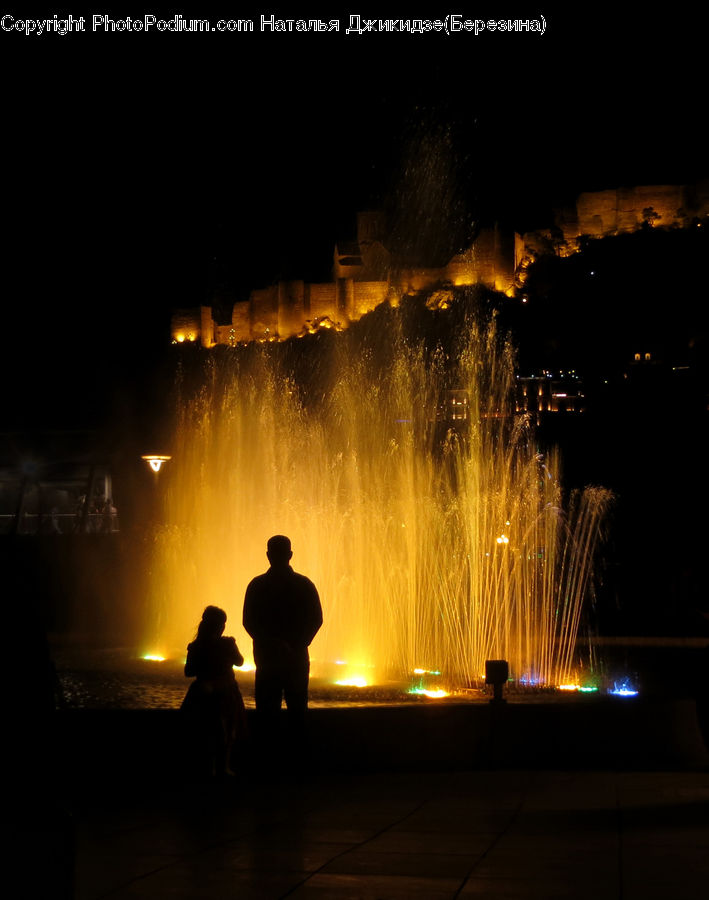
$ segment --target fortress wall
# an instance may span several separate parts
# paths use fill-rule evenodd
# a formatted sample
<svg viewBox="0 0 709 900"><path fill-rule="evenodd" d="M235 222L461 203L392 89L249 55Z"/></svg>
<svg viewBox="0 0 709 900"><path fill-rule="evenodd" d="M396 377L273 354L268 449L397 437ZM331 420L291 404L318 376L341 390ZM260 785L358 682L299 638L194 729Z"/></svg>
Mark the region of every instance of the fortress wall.
<svg viewBox="0 0 709 900"><path fill-rule="evenodd" d="M238 302L233 305L231 325L227 329L227 337L226 341L219 340L220 343L224 342L229 344L229 333L233 327L234 340L240 342L245 342L252 339L250 319L250 302Z"/></svg>
<svg viewBox="0 0 709 900"><path fill-rule="evenodd" d="M278 293L277 286L273 286L263 289L258 289L251 292L249 300L250 314L250 334L252 339L259 339L269 336L273 337L276 333L278 328Z"/></svg>
<svg viewBox="0 0 709 900"><path fill-rule="evenodd" d="M494 270L492 286L498 291L507 293L514 288L516 240L517 236L514 232L502 231L496 227L494 231Z"/></svg>
<svg viewBox="0 0 709 900"><path fill-rule="evenodd" d="M309 312L306 307L306 297L305 284L302 280L295 281L282 281L277 284L278 319L277 332L282 339L295 335L303 329L306 320L309 316Z"/></svg>
<svg viewBox="0 0 709 900"><path fill-rule="evenodd" d="M216 331L216 325L212 317L212 308L207 306L200 306L201 341L202 346L209 348L215 345Z"/></svg>
<svg viewBox="0 0 709 900"><path fill-rule="evenodd" d="M216 344L222 345L229 345L231 342L231 336L232 324L227 324L225 325L215 325L215 338ZM238 338L234 334L235 340L245 341L249 340L248 336Z"/></svg>
<svg viewBox="0 0 709 900"><path fill-rule="evenodd" d="M451 282L457 286L478 284L479 276L476 266L472 247L461 253L454 256L446 267L443 273L443 279Z"/></svg>
<svg viewBox="0 0 709 900"><path fill-rule="evenodd" d="M477 238L472 247L473 266L477 274L477 281L491 286L494 282L496 271L496 263L497 249L494 229L482 228L479 233Z"/></svg>
<svg viewBox="0 0 709 900"><path fill-rule="evenodd" d="M413 292L423 290L446 278L446 269L431 268L429 269L420 269L404 269L399 272L396 279L396 285L402 292Z"/></svg>
<svg viewBox="0 0 709 900"><path fill-rule="evenodd" d="M310 300L310 314L308 318L312 320L326 316L335 321L337 317L336 312L336 287L334 282L323 284L309 284Z"/></svg>
<svg viewBox="0 0 709 900"><path fill-rule="evenodd" d="M577 201L576 208L577 212L575 226L576 236L583 234L599 237L605 234L611 233L617 229L617 209L618 199L616 191L603 191L590 194L581 194Z"/></svg>
<svg viewBox="0 0 709 900"><path fill-rule="evenodd" d="M496 227L482 229L473 245L466 251L454 257L444 271L444 277L457 285L463 285L483 283L487 286L503 292L513 287L516 253L521 250L517 243L518 235L503 233Z"/></svg>
<svg viewBox="0 0 709 900"><path fill-rule="evenodd" d="M383 281L387 279L391 263L391 256L388 250L379 241L375 241L361 245L362 271L355 276L358 280L375 281Z"/></svg>
<svg viewBox="0 0 709 900"><path fill-rule="evenodd" d="M388 281L361 281L359 282L354 282L354 288L353 309L351 313L351 317L354 321L372 310L387 298L388 290Z"/></svg>
<svg viewBox="0 0 709 900"><path fill-rule="evenodd" d="M337 280L336 285L336 304L335 313L336 321L343 323L349 322L351 320L354 308L354 281L350 278L342 278Z"/></svg>
<svg viewBox="0 0 709 900"><path fill-rule="evenodd" d="M577 217L575 237L579 235L587 235L599 237L617 232L626 232L636 230L648 217L645 211L652 210L661 218L653 220L659 225L664 226L685 224L685 217L683 213L685 202L685 191L682 186L672 185L651 185L589 193L582 193L577 200Z"/></svg>
<svg viewBox="0 0 709 900"><path fill-rule="evenodd" d="M336 257L333 268L333 276L335 280L346 279L356 277L360 272L362 267L361 263L350 265L343 265L337 257Z"/></svg>
<svg viewBox="0 0 709 900"><path fill-rule="evenodd" d="M616 192L616 221L615 226L616 230L623 232L627 232L635 230L642 222L642 209L637 209L637 203L638 199L634 189L629 189L619 188Z"/></svg>
<svg viewBox="0 0 709 900"><path fill-rule="evenodd" d="M569 245L573 245L580 234L578 219L578 212L576 206L567 206L553 210L553 227L549 233L554 238L561 238L559 245L561 248L561 240ZM527 240L529 236L534 236L539 232L533 231L525 234L523 239Z"/></svg>
<svg viewBox="0 0 709 900"><path fill-rule="evenodd" d="M682 186L674 185L664 185L662 186L641 186L634 189L635 205L639 216L637 220L638 224L642 223L645 209L651 208L661 217L655 222L662 226L685 224L686 217L685 202L685 191Z"/></svg>
<svg viewBox="0 0 709 900"><path fill-rule="evenodd" d="M496 272L492 285L489 285L495 290L501 293L505 293L509 296L513 296L515 287L514 282L514 274L506 270Z"/></svg>
<svg viewBox="0 0 709 900"><path fill-rule="evenodd" d="M199 339L201 335L202 317L202 307L197 307L188 309L178 309L173 312L171 320L171 332L172 340L181 343L187 341L195 341Z"/></svg>

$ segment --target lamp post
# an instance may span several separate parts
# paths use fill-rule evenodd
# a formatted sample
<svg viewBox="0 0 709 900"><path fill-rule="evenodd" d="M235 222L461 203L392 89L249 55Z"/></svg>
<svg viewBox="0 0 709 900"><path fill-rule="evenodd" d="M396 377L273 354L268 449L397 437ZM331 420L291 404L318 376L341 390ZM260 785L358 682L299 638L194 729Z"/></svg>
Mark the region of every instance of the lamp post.
<svg viewBox="0 0 709 900"><path fill-rule="evenodd" d="M165 465L172 457L167 454L143 454L140 458L145 462L152 473L152 485L146 492L148 503L143 502L144 522L154 535L154 539L158 539L165 520L163 491L158 489L159 476ZM149 620L143 623L144 627L148 632L148 645L151 651L143 654L143 659L149 659L155 661L161 661L165 660L165 654L161 648L162 644L158 630L158 622L152 614ZM147 559L145 559L144 577L147 577L150 567ZM150 541L144 544L149 554L149 548L152 542Z"/></svg>
<svg viewBox="0 0 709 900"><path fill-rule="evenodd" d="M160 473L164 466L172 457L166 454L145 454L140 457L145 461L148 467L153 474L153 487L149 491L153 505L154 515L156 515L155 524L162 520L162 503L158 493L158 481ZM157 511L156 506L160 508L160 512Z"/></svg>

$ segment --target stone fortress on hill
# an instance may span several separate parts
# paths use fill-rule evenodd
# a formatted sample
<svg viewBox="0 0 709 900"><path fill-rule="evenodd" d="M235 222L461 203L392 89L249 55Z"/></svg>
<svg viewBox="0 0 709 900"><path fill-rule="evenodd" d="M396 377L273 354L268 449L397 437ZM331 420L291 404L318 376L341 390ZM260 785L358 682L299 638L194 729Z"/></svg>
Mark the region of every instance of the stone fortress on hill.
<svg viewBox="0 0 709 900"><path fill-rule="evenodd" d="M173 343L198 342L204 347L300 337L323 328L343 329L385 301L395 304L402 296L429 289L479 284L512 297L522 291L529 265L544 255L568 256L580 250L582 237L599 238L648 228L684 228L709 215L709 179L692 185L637 186L580 194L573 207L554 210L552 227L521 234L494 227L481 228L473 244L440 268L413 267L397 259L387 247L387 234L383 214L370 211L357 213L357 241L335 245L332 282L311 284L301 280L281 281L265 288L252 290L247 301L235 302L229 324L216 323L211 306L174 310L171 329Z"/></svg>

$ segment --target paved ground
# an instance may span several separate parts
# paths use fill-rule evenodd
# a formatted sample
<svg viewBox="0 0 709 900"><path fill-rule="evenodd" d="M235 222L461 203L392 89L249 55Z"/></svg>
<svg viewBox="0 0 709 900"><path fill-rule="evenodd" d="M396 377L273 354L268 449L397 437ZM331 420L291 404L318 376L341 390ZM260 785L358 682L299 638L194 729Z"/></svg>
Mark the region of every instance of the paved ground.
<svg viewBox="0 0 709 900"><path fill-rule="evenodd" d="M561 772L497 770L452 773L327 775L285 779L279 784L208 783L123 790L88 792L74 809L75 889L77 900L156 900L199 900L203 898L421 898L437 900L452 898L582 898L629 900L697 900L709 896L709 772Z"/></svg>

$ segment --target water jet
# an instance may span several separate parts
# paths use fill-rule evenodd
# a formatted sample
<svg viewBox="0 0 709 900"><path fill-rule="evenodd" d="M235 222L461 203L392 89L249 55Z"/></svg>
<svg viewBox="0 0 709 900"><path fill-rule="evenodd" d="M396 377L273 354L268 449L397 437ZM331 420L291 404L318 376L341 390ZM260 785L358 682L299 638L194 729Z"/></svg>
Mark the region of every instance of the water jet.
<svg viewBox="0 0 709 900"><path fill-rule="evenodd" d="M326 622L311 649L313 675L337 668L339 682L370 684L406 680L415 670L440 671L434 690L455 691L483 683L485 659L506 659L517 684L557 685L574 681L575 651L584 602L592 586L592 566L610 492L596 487L564 492L557 453L540 453L529 418L514 413L514 349L471 289L455 289L452 309L431 310L425 296L406 297L394 306L385 303L343 333L322 333L298 340L216 348L193 355L181 368L171 438L172 460L159 487L163 519L157 526L147 594L144 650L162 656L183 649L206 602L226 608L229 628L246 654L251 646L240 625L244 589L250 578L267 567L263 548L270 533L288 533L294 546L294 568L311 576L320 590Z"/></svg>

